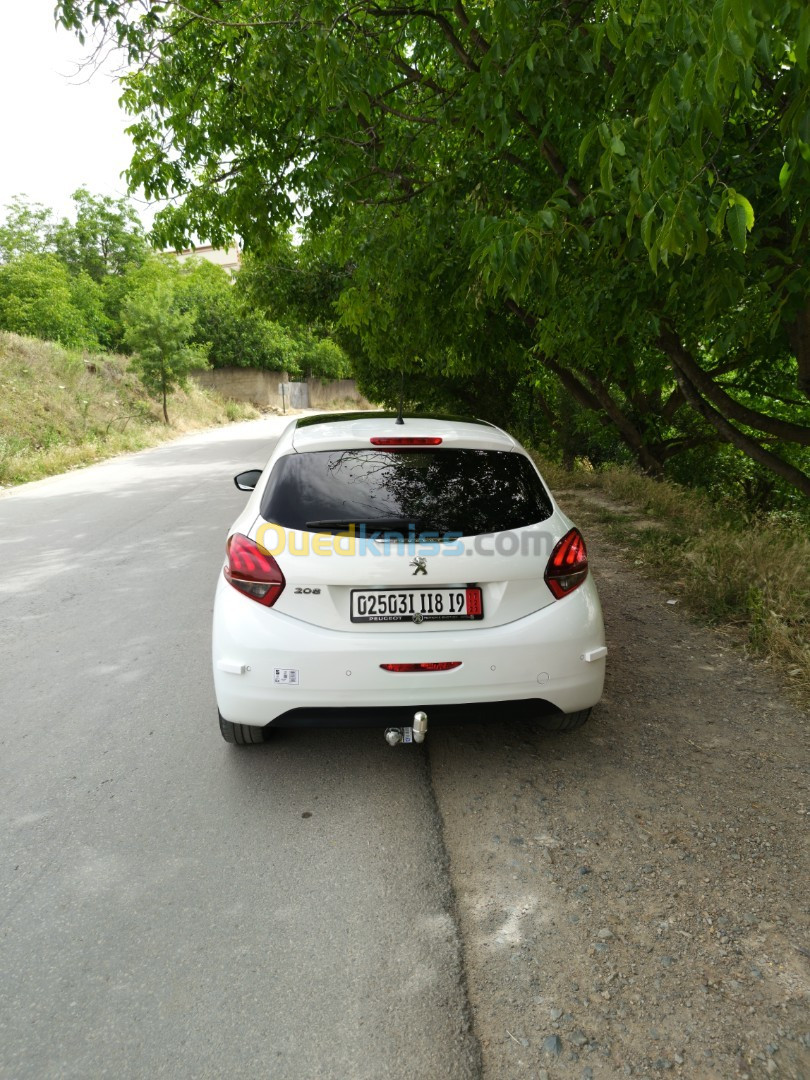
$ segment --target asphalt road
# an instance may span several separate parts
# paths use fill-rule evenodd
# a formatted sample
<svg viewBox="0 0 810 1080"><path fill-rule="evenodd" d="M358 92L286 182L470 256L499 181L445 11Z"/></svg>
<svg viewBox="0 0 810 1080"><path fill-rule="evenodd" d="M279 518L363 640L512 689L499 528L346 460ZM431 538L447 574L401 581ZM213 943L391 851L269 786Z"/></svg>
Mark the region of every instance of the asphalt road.
<svg viewBox="0 0 810 1080"><path fill-rule="evenodd" d="M226 746L217 729L209 657L210 610L228 526L246 497L230 481L235 471L263 464L283 421L270 419L191 436L166 446L23 487L0 498L0 1073L3 1078L101 1077L380 1078L464 1078L478 1075L480 1058L469 1028L457 933L437 813L421 749L386 747L380 731L281 733L272 745L243 749Z"/></svg>

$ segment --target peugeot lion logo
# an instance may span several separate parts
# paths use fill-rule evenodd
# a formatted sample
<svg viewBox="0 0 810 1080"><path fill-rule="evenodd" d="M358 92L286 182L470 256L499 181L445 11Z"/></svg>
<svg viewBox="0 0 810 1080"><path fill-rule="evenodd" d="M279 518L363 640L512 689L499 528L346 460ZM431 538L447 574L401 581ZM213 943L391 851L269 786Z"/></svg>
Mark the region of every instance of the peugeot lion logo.
<svg viewBox="0 0 810 1080"><path fill-rule="evenodd" d="M423 557L415 557L409 564L410 567L415 567L412 577L420 574L427 575L426 559Z"/></svg>

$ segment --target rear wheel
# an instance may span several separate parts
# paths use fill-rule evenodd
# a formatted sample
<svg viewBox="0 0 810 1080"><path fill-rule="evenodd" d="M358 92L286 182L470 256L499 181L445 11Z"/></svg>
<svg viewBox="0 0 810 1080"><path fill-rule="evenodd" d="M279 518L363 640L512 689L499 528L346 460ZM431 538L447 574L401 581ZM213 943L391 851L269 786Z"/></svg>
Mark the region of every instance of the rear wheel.
<svg viewBox="0 0 810 1080"><path fill-rule="evenodd" d="M565 733L570 732L584 725L591 714L591 708L569 714L563 714L559 713L541 716L538 720L538 726L540 730L550 733Z"/></svg>
<svg viewBox="0 0 810 1080"><path fill-rule="evenodd" d="M221 733L226 742L238 745L250 745L264 743L264 728L255 726L239 724L234 724L224 719L220 712L219 721Z"/></svg>

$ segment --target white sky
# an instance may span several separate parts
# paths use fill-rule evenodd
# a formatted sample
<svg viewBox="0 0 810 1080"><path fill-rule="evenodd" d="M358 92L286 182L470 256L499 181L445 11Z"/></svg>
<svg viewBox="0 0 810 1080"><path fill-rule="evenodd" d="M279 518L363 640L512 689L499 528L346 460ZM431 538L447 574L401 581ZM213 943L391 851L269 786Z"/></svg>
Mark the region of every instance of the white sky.
<svg viewBox="0 0 810 1080"><path fill-rule="evenodd" d="M87 53L72 34L54 28L54 0L0 0L0 219L6 216L4 208L14 194L22 194L53 209L59 218L72 210L71 193L84 184L93 194L120 197L127 195L125 179L120 175L130 162L131 144L124 130L132 121L117 105L120 91L113 76L113 63L89 77L76 69ZM154 215L142 200L130 200L147 227Z"/></svg>

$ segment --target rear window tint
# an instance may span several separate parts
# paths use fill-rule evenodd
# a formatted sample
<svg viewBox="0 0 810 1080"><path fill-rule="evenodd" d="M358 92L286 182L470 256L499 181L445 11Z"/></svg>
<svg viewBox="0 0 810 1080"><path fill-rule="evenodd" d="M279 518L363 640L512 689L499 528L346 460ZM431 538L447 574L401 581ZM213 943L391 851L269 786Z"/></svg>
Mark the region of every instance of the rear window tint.
<svg viewBox="0 0 810 1080"><path fill-rule="evenodd" d="M530 461L519 453L474 449L391 451L364 449L317 451L289 455L276 462L262 499L262 517L286 528L314 532L342 531L351 524L385 532L410 532L469 536L520 528L546 519L553 512L549 497Z"/></svg>

